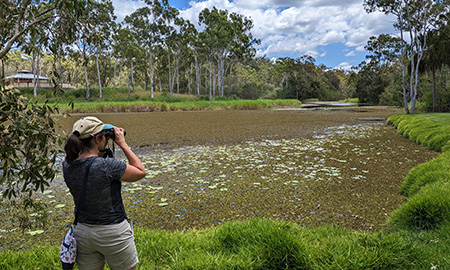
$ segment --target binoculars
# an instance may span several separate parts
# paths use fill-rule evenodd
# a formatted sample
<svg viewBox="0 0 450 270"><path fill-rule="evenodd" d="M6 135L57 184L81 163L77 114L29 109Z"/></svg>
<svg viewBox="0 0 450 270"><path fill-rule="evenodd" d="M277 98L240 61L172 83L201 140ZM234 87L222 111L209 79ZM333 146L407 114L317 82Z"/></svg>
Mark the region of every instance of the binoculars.
<svg viewBox="0 0 450 270"><path fill-rule="evenodd" d="M113 128L110 129L106 129L105 132L105 137L108 139L112 139L113 142L115 140L115 136ZM126 134L126 130L122 130L124 131L124 137Z"/></svg>

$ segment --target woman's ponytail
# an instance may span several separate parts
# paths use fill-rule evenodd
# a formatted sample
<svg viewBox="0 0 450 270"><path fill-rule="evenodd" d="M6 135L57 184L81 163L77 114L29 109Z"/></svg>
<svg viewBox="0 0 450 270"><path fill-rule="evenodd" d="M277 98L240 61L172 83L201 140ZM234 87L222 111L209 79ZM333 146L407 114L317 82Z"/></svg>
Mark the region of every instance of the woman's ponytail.
<svg viewBox="0 0 450 270"><path fill-rule="evenodd" d="M66 160L69 164L73 164L71 163L78 158L83 149L88 148L90 147L93 137L91 137L84 139L80 140L77 134L71 134L68 138L64 147L64 150L66 154Z"/></svg>

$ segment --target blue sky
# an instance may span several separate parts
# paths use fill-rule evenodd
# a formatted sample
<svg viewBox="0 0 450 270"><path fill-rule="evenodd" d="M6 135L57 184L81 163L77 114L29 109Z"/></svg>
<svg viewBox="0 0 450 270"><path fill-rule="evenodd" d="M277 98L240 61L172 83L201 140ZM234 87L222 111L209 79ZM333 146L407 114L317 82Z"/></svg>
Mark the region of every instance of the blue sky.
<svg viewBox="0 0 450 270"><path fill-rule="evenodd" d="M261 40L261 44L257 49L258 56L264 56L268 58L287 57L295 58L307 54L313 56L316 60L316 64L323 64L331 68L339 68L348 69L364 61L367 53L364 48L370 36L376 36L383 33L397 34L392 26L393 19L381 13L367 14L363 8L363 0L200 0L169 0L170 5L180 10L180 15L189 20L196 25L199 12L205 8L215 7L242 14L252 19L254 25L252 33L255 37ZM113 0L119 20L146 4L142 1L133 0Z"/></svg>

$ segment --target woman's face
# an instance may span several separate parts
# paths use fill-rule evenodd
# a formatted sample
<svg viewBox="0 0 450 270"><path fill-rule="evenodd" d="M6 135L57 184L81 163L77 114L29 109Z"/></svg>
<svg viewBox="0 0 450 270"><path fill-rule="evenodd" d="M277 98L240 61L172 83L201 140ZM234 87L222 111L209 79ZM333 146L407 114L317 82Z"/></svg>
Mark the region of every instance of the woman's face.
<svg viewBox="0 0 450 270"><path fill-rule="evenodd" d="M97 146L98 150L102 150L106 148L108 141L108 140L104 134L100 134L96 136L96 138Z"/></svg>

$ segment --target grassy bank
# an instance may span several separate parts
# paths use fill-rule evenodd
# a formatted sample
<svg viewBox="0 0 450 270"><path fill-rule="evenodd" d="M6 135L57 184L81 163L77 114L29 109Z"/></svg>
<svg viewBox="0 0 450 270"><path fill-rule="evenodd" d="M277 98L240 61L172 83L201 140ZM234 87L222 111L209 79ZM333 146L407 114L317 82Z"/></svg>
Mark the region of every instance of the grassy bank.
<svg viewBox="0 0 450 270"><path fill-rule="evenodd" d="M358 233L331 227L323 227L315 229L306 229L286 222L255 219L243 222L229 222L221 226L205 230L185 233L181 232L170 233L163 231L154 231L136 228L136 242L140 257L139 269L395 269L399 268L410 269L415 267L421 261L426 259L425 254L411 241L399 234L390 234L382 232L374 233ZM0 254L0 262L3 269L57 269L59 264L57 256L58 246L43 246L19 252L13 252L5 251Z"/></svg>
<svg viewBox="0 0 450 270"><path fill-rule="evenodd" d="M275 107L296 106L300 106L301 102L297 100L270 100L266 99L250 100L242 100L235 96L225 97L217 97L209 102L209 96L203 95L196 95L174 94L171 97L168 93L162 92L154 92L152 97L150 91L137 88L134 92L128 92L128 88L112 88L108 87L102 89L102 98L99 97L99 92L97 88L90 89L90 96L89 101L85 99L86 92L85 89L78 89L55 94L49 90L42 89L40 94L34 98L32 89L21 89L22 94L28 98L41 102L58 103L61 112L72 113L77 113L100 112L104 113L113 112L141 112L180 111L203 110L245 110L270 109Z"/></svg>
<svg viewBox="0 0 450 270"><path fill-rule="evenodd" d="M313 229L303 228L291 223L271 220L254 219L240 222L229 222L220 226L200 231L179 232L154 231L135 227L136 241L140 259L139 269L429 269L434 265L444 267L448 264L450 243L444 229L427 233L407 232L389 233L385 232L367 233L350 231L328 226ZM0 269L59 269L58 246L45 245L18 252L5 251L0 254Z"/></svg>
<svg viewBox="0 0 450 270"><path fill-rule="evenodd" d="M104 101L92 102L79 102L75 103L73 108L67 104L61 104L60 108L62 112L73 113L81 113L94 112L98 113L119 112L151 112L174 111L186 111L209 110L246 110L267 109L271 109L275 107L292 106L299 106L302 104L297 100L223 100L203 101L198 101L163 102L153 101L124 101L108 102Z"/></svg>
<svg viewBox="0 0 450 270"><path fill-rule="evenodd" d="M447 149L447 140L440 138L450 126L450 114L431 114L430 115L396 116L390 118L388 122L396 126L402 134L431 148L442 151L441 155L437 158L414 168L407 176L401 190L402 194L409 198L408 202L392 213L387 221L389 225L386 230L372 233L346 230L338 227L326 226L315 228L300 227L292 223L283 221L260 219L227 222L219 226L198 231L172 232L135 227L136 242L141 262L138 269L446 269L450 263L450 237L448 236L450 215L450 187L449 183L450 153ZM44 245L18 252L6 251L0 252L0 269L59 269L58 252L59 246Z"/></svg>

